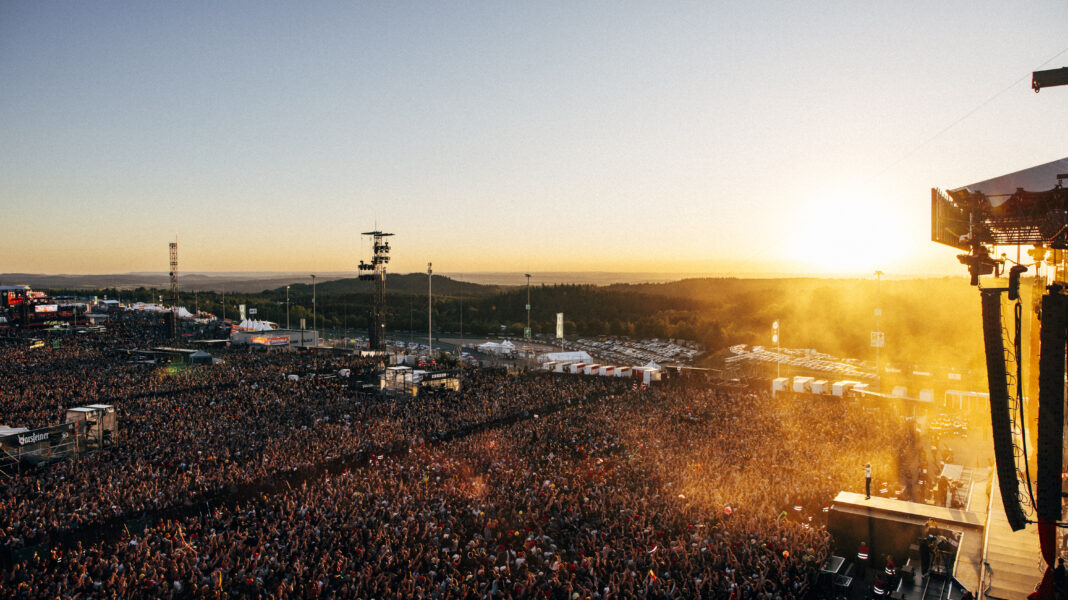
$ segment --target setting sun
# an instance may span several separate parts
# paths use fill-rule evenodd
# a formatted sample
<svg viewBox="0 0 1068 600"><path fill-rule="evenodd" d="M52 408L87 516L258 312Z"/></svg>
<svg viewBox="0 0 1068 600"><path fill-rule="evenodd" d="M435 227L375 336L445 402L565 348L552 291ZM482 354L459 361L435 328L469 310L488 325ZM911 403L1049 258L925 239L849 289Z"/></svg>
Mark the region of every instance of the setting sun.
<svg viewBox="0 0 1068 600"><path fill-rule="evenodd" d="M855 273L884 269L900 260L900 252L893 240L902 238L904 231L901 219L890 210L888 199L874 197L866 190L853 190L838 189L819 192L803 204L792 230L790 251L793 259L801 269L821 273Z"/></svg>

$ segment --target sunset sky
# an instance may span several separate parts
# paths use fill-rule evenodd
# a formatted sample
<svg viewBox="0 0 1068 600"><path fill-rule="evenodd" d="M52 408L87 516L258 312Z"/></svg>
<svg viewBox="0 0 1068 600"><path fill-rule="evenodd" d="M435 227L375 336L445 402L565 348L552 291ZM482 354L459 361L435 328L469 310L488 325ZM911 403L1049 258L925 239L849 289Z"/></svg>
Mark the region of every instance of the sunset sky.
<svg viewBox="0 0 1068 600"><path fill-rule="evenodd" d="M1031 92L1030 71L1068 65L1068 1L1017 2L962 2L247 2L1 2L0 22L0 272L91 273L167 270L167 244L178 234L182 271L344 271L370 255L359 233L377 227L394 233L392 272L422 270L430 259L438 271L667 271L693 273L964 274L951 249L929 242L929 188L959 186L1068 156L1068 87Z"/></svg>

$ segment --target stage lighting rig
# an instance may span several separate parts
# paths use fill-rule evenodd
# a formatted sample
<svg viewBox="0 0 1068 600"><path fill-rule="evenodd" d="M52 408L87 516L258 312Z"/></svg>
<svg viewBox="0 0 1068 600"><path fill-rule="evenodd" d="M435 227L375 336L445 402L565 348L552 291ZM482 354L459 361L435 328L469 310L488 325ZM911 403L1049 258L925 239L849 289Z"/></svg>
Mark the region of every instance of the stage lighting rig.
<svg viewBox="0 0 1068 600"><path fill-rule="evenodd" d="M1036 251L1042 247L1041 257L1046 258L1045 249L1068 250L1068 190L1061 184L1068 167L1068 158L1018 172L947 191L935 188L931 190L932 221L931 240L968 252L957 257L969 270L972 285L978 285L980 275L992 274L1000 276L1005 262L990 255L994 246L1034 246Z"/></svg>

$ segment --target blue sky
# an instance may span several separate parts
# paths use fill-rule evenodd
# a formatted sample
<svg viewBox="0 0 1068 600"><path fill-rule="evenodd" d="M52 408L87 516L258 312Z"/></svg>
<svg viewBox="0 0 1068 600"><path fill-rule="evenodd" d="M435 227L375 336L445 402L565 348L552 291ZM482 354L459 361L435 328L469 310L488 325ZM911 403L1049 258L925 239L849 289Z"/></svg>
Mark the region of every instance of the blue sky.
<svg viewBox="0 0 1068 600"><path fill-rule="evenodd" d="M569 2L507 3L162 3L0 2L0 169L0 271L95 272L166 270L166 245L178 233L183 271L347 270L369 253L358 233L376 226L394 232L394 271L420 270L431 259L441 271L577 270L714 272L960 273L953 251L928 242L929 187L955 187L1068 155L1068 87L1031 92L1030 72L1067 48L1068 3L1050 1L1019 5L998 2L794 3ZM1068 52L1043 67L1068 65Z"/></svg>

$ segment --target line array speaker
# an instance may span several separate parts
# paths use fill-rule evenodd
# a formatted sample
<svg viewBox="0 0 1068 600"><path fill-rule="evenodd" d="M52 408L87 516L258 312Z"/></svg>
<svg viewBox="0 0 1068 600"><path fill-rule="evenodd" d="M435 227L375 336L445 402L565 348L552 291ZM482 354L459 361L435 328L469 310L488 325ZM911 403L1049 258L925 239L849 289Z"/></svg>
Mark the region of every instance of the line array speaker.
<svg viewBox="0 0 1068 600"><path fill-rule="evenodd" d="M1041 343L1039 362L1039 389L1036 508L1039 519L1054 522L1061 519L1061 480L1064 426L1065 390L1066 328L1068 324L1068 297L1058 294L1047 294L1042 298Z"/></svg>
<svg viewBox="0 0 1068 600"><path fill-rule="evenodd" d="M1014 532L1026 527L1026 519L1019 501L1019 482L1015 463L1009 406L1009 398L1001 315L1001 293L1005 290L995 289L982 289L981 294L983 329L987 369L993 441L1000 489L1008 523Z"/></svg>

